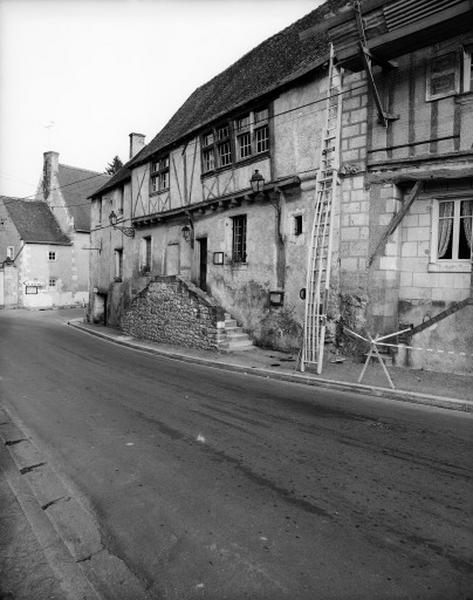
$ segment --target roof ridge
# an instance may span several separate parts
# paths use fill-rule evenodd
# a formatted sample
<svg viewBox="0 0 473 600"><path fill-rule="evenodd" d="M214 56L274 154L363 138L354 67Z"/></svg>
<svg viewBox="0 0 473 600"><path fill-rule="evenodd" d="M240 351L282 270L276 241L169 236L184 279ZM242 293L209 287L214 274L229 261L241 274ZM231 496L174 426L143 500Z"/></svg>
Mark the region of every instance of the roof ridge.
<svg viewBox="0 0 473 600"><path fill-rule="evenodd" d="M59 168L60 167L65 167L71 169L88 172L91 173L98 175L103 175L109 177L106 172L102 172L96 171L89 169L78 167L73 166L62 163L58 163Z"/></svg>

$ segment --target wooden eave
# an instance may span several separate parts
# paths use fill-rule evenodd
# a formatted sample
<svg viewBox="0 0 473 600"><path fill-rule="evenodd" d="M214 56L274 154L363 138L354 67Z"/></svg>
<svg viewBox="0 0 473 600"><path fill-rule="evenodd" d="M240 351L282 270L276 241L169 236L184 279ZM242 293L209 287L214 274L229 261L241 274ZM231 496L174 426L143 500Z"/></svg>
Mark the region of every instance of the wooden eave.
<svg viewBox="0 0 473 600"><path fill-rule="evenodd" d="M250 188L237 192L169 210L142 216L132 218L132 223L135 228L140 228L155 225L168 220L186 215L193 215L204 214L208 211L215 211L219 209L226 209L241 205L242 201L254 202L267 195L276 192L280 189L286 189L300 186L300 180L298 176L293 176L265 184L262 192L255 194Z"/></svg>
<svg viewBox="0 0 473 600"><path fill-rule="evenodd" d="M384 32L367 32L368 49L381 60L385 61L400 56L443 40L451 36L470 31L473 20L473 0L465 0L458 4L433 14L420 20L416 20L404 26ZM354 11L347 11L347 16L341 21L335 22L333 26L328 26L329 39L333 41L338 64L348 70L357 71L363 70L363 64L361 58L359 41ZM336 29L343 25L346 30L343 35ZM363 17L370 16L363 5ZM345 42L342 47L338 42L341 38ZM345 28L348 22L349 27Z"/></svg>
<svg viewBox="0 0 473 600"><path fill-rule="evenodd" d="M435 155L426 155L396 159L387 159L380 161L371 161L367 163L367 182L372 183L390 182L399 183L416 180L426 181L436 179L458 179L473 178L473 150L468 150Z"/></svg>

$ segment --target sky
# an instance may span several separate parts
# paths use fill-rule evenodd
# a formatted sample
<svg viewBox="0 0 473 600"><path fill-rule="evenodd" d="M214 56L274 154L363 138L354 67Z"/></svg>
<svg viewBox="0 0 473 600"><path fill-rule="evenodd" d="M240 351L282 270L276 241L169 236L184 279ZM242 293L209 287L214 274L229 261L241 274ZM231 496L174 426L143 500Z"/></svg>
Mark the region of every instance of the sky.
<svg viewBox="0 0 473 600"><path fill-rule="evenodd" d="M94 0L0 0L0 195L23 197L34 195L42 171L43 151L54 150L59 152L59 163L102 172L116 154L125 162L129 157L129 132L144 133L148 143L195 89L219 73L261 42L289 25L321 4L321 0Z"/></svg>

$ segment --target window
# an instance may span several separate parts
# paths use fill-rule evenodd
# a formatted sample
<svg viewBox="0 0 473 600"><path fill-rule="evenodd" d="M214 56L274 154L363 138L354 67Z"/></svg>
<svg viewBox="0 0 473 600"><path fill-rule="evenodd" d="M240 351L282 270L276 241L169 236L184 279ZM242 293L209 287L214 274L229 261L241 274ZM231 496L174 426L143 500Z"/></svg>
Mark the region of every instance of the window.
<svg viewBox="0 0 473 600"><path fill-rule="evenodd" d="M116 281L121 281L122 279L123 261L123 250L124 249L120 248L119 249L115 249L114 253L115 257L115 272L114 276Z"/></svg>
<svg viewBox="0 0 473 600"><path fill-rule="evenodd" d="M49 278L48 286L51 288L57 287L56 286L56 279L54 278Z"/></svg>
<svg viewBox="0 0 473 600"><path fill-rule="evenodd" d="M296 236L300 236L303 232L303 219L302 215L298 215L294 216L294 235Z"/></svg>
<svg viewBox="0 0 473 600"><path fill-rule="evenodd" d="M124 188L122 185L118 190L118 204L117 208L118 212L119 215L123 215L124 203Z"/></svg>
<svg viewBox="0 0 473 600"><path fill-rule="evenodd" d="M99 198L97 202L97 215L98 213L97 223L100 225L102 221L102 198Z"/></svg>
<svg viewBox="0 0 473 600"><path fill-rule="evenodd" d="M13 260L14 258L14 246L8 246L7 249L7 259L9 259Z"/></svg>
<svg viewBox="0 0 473 600"><path fill-rule="evenodd" d="M166 156L151 163L150 184L150 189L151 193L162 192L169 189L169 155Z"/></svg>
<svg viewBox="0 0 473 600"><path fill-rule="evenodd" d="M464 48L463 53L463 92L473 92L473 65L472 58L473 48Z"/></svg>
<svg viewBox="0 0 473 600"><path fill-rule="evenodd" d="M204 172L212 171L215 167L215 159L214 150L213 148L203 149L203 168Z"/></svg>
<svg viewBox="0 0 473 600"><path fill-rule="evenodd" d="M232 260L236 262L246 263L246 229L247 219L246 215L240 215L233 217L233 226L232 249Z"/></svg>
<svg viewBox="0 0 473 600"><path fill-rule="evenodd" d="M6 219L2 218L0 218L0 231L4 231L6 228Z"/></svg>
<svg viewBox="0 0 473 600"><path fill-rule="evenodd" d="M426 99L430 101L445 97L459 92L459 62L457 52L453 51L443 55L433 57L428 65L427 74Z"/></svg>
<svg viewBox="0 0 473 600"><path fill-rule="evenodd" d="M142 242L141 265L141 271L146 273L151 271L152 261L152 239L150 235L146 237L142 238Z"/></svg>
<svg viewBox="0 0 473 600"><path fill-rule="evenodd" d="M269 150L269 128L268 124L269 114L269 110L266 108L264 109L252 112L236 120L236 137L237 159L242 160L254 155L261 154Z"/></svg>
<svg viewBox="0 0 473 600"><path fill-rule="evenodd" d="M230 122L221 124L204 133L201 138L202 154L202 172L207 173L231 165L236 161L246 160L269 151L270 146L269 139L269 109L265 108L260 110L247 113Z"/></svg>
<svg viewBox="0 0 473 600"><path fill-rule="evenodd" d="M469 199L465 200L459 199L454 200L447 200L435 201L433 213L434 222L433 225L433 259L440 261L471 261L472 252L473 200Z"/></svg>
<svg viewBox="0 0 473 600"><path fill-rule="evenodd" d="M54 251L49 251L48 254L48 260L51 261L56 261L56 252Z"/></svg>

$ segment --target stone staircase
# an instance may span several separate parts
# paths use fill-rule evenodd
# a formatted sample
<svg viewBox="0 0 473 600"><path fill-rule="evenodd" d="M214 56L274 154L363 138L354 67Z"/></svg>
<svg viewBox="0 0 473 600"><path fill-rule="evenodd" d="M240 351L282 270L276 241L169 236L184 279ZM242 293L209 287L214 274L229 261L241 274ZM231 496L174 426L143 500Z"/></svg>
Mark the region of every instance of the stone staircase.
<svg viewBox="0 0 473 600"><path fill-rule="evenodd" d="M238 326L237 322L229 313L225 313L225 320L219 323L218 349L222 352L236 352L250 350L254 348L253 343L247 334L243 332L242 328Z"/></svg>

